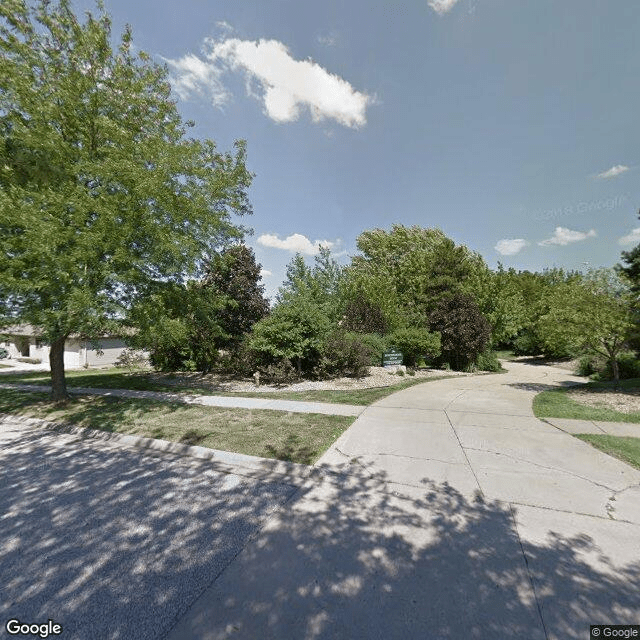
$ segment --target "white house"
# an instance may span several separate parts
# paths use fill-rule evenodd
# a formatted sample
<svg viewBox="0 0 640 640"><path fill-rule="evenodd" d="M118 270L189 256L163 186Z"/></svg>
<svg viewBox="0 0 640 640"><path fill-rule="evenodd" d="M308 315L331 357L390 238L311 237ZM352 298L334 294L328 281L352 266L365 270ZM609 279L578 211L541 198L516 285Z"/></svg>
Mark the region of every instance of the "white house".
<svg viewBox="0 0 640 640"><path fill-rule="evenodd" d="M71 336L65 342L64 363L65 369L88 367L112 366L126 347L125 343L120 337L108 336L100 337L97 342L98 349L94 348L91 342L76 336ZM7 350L10 358L28 357L41 360L43 364L47 364L49 360L49 347L38 334L36 329L28 325L10 327L1 331L0 346Z"/></svg>

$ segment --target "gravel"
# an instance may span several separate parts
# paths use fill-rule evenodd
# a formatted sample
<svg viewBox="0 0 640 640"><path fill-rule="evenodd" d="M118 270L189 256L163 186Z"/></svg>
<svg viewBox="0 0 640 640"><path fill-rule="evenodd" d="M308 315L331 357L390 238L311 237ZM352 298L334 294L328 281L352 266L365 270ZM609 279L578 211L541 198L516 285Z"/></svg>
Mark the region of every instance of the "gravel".
<svg viewBox="0 0 640 640"><path fill-rule="evenodd" d="M640 389L622 390L615 392L607 390L593 390L573 389L569 391L571 397L576 401L584 405L597 408L606 408L625 413L640 412Z"/></svg>
<svg viewBox="0 0 640 640"><path fill-rule="evenodd" d="M157 379L162 382L177 385L210 386L212 390L231 392L253 392L268 393L278 391L340 390L346 390L388 387L407 379L425 379L447 375L469 375L462 372L430 369L416 371L415 376L408 375L401 377L382 367L370 367L369 375L359 379L347 377L321 381L314 381L308 380L290 384L256 386L252 380L227 380L213 374L206 375L200 374L182 374L178 377L168 379L160 374Z"/></svg>

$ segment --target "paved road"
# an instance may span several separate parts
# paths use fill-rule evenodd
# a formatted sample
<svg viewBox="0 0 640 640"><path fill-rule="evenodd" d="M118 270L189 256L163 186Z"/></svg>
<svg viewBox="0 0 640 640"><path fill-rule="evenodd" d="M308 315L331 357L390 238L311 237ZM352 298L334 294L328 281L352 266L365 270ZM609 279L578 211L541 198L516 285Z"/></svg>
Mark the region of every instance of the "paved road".
<svg viewBox="0 0 640 640"><path fill-rule="evenodd" d="M577 381L559 369L512 363L508 374L433 381L392 395L366 409L312 471L260 477L260 467L273 471L272 460L224 468L207 461L184 461L70 436L52 436L15 426L1 430L0 541L3 615L62 616L72 638L157 638L162 640L283 638L478 639L577 640L589 637L589 623L640 623L640 472L598 452L561 429L532 417L531 400L538 390Z"/></svg>
<svg viewBox="0 0 640 640"><path fill-rule="evenodd" d="M219 464L115 445L110 442L30 428L23 420L0 420L0 638L9 637L4 624L13 617L25 623L46 623L49 618L63 627L61 638L78 640L101 639L141 640L162 638L255 533L270 514L290 498L295 490L295 464L279 473L273 460L261 470L236 464Z"/></svg>
<svg viewBox="0 0 640 640"><path fill-rule="evenodd" d="M565 640L589 638L589 624L640 622L640 472L599 452L561 430L533 417L530 402L537 391L580 380L556 368L510 363L508 374L435 381L394 394L368 408L323 457L318 466L332 471L322 483L313 478L284 509L278 512L174 628L169 640L241 638L515 639Z"/></svg>

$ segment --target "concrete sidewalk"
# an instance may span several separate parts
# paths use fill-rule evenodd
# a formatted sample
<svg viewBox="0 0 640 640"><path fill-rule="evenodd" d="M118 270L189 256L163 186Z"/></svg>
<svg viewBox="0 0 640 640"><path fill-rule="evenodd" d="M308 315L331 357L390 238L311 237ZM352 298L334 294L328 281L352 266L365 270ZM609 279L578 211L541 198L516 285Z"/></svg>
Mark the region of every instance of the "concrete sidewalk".
<svg viewBox="0 0 640 640"><path fill-rule="evenodd" d="M365 407L353 405L315 402L294 401L264 398L255 398L236 396L218 396L194 395L178 393L116 389L111 389L68 387L68 393L82 395L95 395L117 397L145 399L220 407L255 409L265 409L296 413L313 413L329 415L358 416L364 411ZM15 389L34 392L51 392L51 387L47 385L5 384L0 381L0 388Z"/></svg>
<svg viewBox="0 0 640 640"><path fill-rule="evenodd" d="M181 619L167 637L172 640L238 638L385 638L579 640L589 637L589 624L639 624L640 614L640 472L596 450L553 424L533 417L531 399L541 390L583 381L557 368L509 362L507 374L432 381L394 394L367 408L317 464L327 472L323 479L309 479L290 502L276 514Z"/></svg>
<svg viewBox="0 0 640 640"><path fill-rule="evenodd" d="M544 422L570 434L585 434L608 435L623 437L636 437L640 438L640 424L636 423L628 423L584 420L557 418L543 418Z"/></svg>

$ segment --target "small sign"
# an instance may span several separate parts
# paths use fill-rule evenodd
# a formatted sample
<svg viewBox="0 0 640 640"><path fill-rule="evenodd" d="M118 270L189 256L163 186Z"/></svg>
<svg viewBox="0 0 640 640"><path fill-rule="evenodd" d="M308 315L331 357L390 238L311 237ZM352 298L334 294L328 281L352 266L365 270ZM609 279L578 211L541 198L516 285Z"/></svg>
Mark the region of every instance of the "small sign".
<svg viewBox="0 0 640 640"><path fill-rule="evenodd" d="M396 349L391 349L384 352L383 355L382 362L383 366L402 365L403 361L403 353Z"/></svg>

